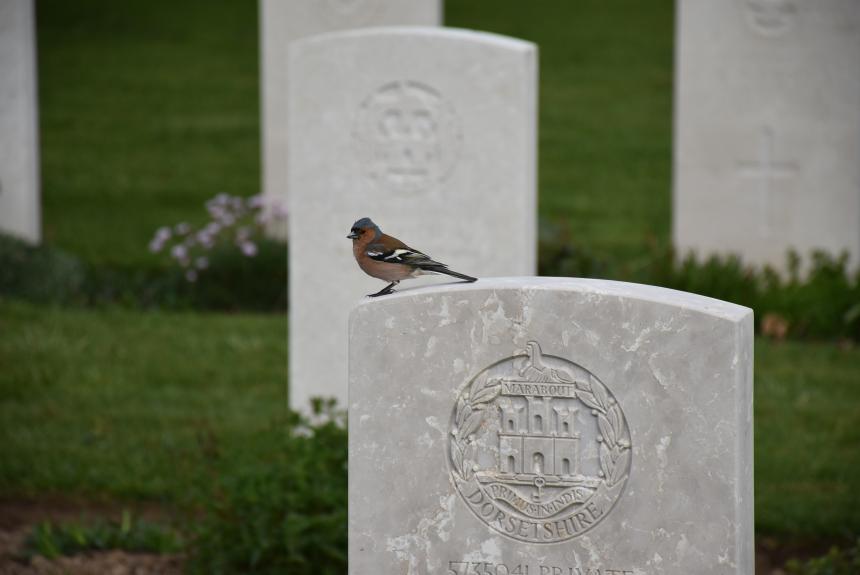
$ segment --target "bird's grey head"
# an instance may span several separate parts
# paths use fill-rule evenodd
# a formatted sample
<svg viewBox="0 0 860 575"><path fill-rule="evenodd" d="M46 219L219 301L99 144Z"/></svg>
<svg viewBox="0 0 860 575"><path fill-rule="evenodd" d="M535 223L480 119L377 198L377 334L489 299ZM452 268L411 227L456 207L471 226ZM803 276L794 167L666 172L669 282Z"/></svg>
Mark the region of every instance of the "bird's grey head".
<svg viewBox="0 0 860 575"><path fill-rule="evenodd" d="M368 217L363 217L355 222L351 228L351 231L347 238L357 240L367 233L372 233L374 239L381 235L381 229Z"/></svg>

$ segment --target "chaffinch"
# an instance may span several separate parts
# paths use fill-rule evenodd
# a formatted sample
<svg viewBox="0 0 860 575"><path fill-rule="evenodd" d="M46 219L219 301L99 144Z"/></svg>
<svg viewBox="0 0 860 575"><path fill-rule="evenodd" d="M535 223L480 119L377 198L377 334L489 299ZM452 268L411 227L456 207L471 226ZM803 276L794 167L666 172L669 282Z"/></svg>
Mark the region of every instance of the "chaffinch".
<svg viewBox="0 0 860 575"><path fill-rule="evenodd" d="M352 239L354 256L361 269L371 276L391 283L375 294L369 294L369 298L389 294L400 281L426 274L446 274L470 282L476 282L476 278L450 270L445 264L433 260L425 254L408 246L396 238L385 234L370 218L364 217L354 223L347 238Z"/></svg>

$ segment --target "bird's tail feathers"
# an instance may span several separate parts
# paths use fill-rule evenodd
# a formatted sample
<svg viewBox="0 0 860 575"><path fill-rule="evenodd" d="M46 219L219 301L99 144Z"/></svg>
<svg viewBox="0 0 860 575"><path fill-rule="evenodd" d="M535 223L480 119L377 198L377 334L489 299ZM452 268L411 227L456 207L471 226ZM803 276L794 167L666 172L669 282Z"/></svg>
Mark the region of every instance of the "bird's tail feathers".
<svg viewBox="0 0 860 575"><path fill-rule="evenodd" d="M419 266L421 270L431 272L444 274L458 278L469 282L473 282L477 281L477 278L470 276L451 270L443 264L434 262L433 264Z"/></svg>

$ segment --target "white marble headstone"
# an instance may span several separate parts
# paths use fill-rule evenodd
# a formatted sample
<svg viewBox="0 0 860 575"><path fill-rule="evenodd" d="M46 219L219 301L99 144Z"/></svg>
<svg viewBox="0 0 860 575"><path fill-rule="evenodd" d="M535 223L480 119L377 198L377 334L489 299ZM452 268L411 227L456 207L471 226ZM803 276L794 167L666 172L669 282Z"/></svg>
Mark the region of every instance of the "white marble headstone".
<svg viewBox="0 0 860 575"><path fill-rule="evenodd" d="M0 231L37 243L41 241L41 221L38 144L34 4L33 0L0 0Z"/></svg>
<svg viewBox="0 0 860 575"><path fill-rule="evenodd" d="M289 255L290 345L290 404L297 408L307 408L309 396L333 396L345 403L347 375L347 319L351 307L366 295L380 290L385 284L364 274L355 263L348 234L354 221L369 216L387 233L449 265L454 270L474 276L535 274L536 264L536 50L533 44L497 35L449 29L401 27L357 30L320 36L295 43L290 64L290 111L288 121L290 142L288 170L291 199ZM447 276L436 276L428 281L451 281Z"/></svg>
<svg viewBox="0 0 860 575"><path fill-rule="evenodd" d="M288 49L290 43L301 38L339 30L373 26L408 25L441 25L442 15L441 0L260 0L261 99L262 157L262 181L264 193L288 208L286 159L287 153L287 104Z"/></svg>
<svg viewBox="0 0 860 575"><path fill-rule="evenodd" d="M739 253L748 263L784 265L787 251L792 247L805 255L815 248L837 253L848 249L855 264L860 262L860 59L860 3L855 0L724 0L678 0L674 160L674 241L681 251L695 250L700 253Z"/></svg>
<svg viewBox="0 0 860 575"><path fill-rule="evenodd" d="M753 318L751 309L692 294L637 284L565 278L493 278L470 284L420 288L358 305L351 315L350 328L349 434L349 573L354 574L625 575L697 574L748 575L753 574L753 467L752 418Z"/></svg>

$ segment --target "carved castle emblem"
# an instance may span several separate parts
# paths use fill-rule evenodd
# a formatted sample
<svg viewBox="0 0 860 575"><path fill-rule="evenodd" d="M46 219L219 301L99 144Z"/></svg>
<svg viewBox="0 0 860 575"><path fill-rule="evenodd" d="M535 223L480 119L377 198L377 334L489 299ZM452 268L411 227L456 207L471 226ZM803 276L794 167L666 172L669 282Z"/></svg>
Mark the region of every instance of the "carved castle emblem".
<svg viewBox="0 0 860 575"><path fill-rule="evenodd" d="M449 443L450 476L466 504L476 516L501 534L523 541L537 543L561 542L585 533L605 517L623 492L631 465L630 431L620 405L603 383L583 367L558 357L543 354L538 343L531 340L521 353L484 369L461 390L452 415Z"/></svg>
<svg viewBox="0 0 860 575"><path fill-rule="evenodd" d="M382 86L369 96L360 107L354 130L355 150L368 177L378 184L396 192L407 193L419 192L447 179L452 172L459 157L462 144L462 137L460 120L451 104L435 89L416 81L395 81Z"/></svg>

